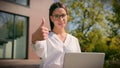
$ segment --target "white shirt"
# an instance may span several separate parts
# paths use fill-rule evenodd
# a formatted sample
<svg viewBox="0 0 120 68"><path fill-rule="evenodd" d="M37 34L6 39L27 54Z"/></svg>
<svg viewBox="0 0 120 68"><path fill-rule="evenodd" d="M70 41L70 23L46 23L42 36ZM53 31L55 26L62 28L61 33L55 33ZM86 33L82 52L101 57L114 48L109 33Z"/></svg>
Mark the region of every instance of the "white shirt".
<svg viewBox="0 0 120 68"><path fill-rule="evenodd" d="M35 45L33 45L33 48L35 52L36 52L38 56L42 58L42 63L40 64L40 68L62 68L63 64L64 54L67 52L81 52L79 44L78 39L73 36L69 34L68 33L64 43L62 42L54 32L50 32L48 36L48 39L46 40L41 41L37 41Z"/></svg>

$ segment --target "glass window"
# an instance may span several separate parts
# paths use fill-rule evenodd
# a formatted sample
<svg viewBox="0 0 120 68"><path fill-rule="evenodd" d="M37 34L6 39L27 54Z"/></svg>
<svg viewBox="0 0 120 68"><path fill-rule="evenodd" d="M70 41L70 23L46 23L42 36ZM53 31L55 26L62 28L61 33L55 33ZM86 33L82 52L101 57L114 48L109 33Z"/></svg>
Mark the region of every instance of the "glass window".
<svg viewBox="0 0 120 68"><path fill-rule="evenodd" d="M18 4L26 6L29 6L29 0L4 0L2 1L6 1Z"/></svg>
<svg viewBox="0 0 120 68"><path fill-rule="evenodd" d="M0 12L0 58L11 58L12 54L12 45L13 31L13 15L8 14Z"/></svg>
<svg viewBox="0 0 120 68"><path fill-rule="evenodd" d="M28 26L27 26L28 24L27 17L19 16L14 14L10 14L2 12L0 12L0 57L1 59L5 58L16 59L23 59L27 58L27 39L28 33L27 35L28 31L27 33Z"/></svg>
<svg viewBox="0 0 120 68"><path fill-rule="evenodd" d="M28 0L16 0L16 3L27 6L28 4L29 6Z"/></svg>

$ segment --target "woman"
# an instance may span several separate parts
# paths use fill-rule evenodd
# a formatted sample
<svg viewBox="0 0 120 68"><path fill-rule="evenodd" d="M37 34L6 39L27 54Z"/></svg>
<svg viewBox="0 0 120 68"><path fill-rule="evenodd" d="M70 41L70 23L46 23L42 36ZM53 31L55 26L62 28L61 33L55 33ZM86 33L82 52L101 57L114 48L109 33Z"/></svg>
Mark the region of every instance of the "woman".
<svg viewBox="0 0 120 68"><path fill-rule="evenodd" d="M34 44L33 46L34 50L37 54L42 59L41 68L62 68L63 64L64 54L70 52L81 52L79 44L78 39L73 36L69 34L65 31L65 27L67 24L68 15L66 7L61 3L59 2L57 2L52 4L49 10L49 21L50 19L51 32L47 31L49 30L44 26L45 22L45 21L46 20L42 19L41 25L38 30L34 33L33 32L32 39L32 43Z"/></svg>

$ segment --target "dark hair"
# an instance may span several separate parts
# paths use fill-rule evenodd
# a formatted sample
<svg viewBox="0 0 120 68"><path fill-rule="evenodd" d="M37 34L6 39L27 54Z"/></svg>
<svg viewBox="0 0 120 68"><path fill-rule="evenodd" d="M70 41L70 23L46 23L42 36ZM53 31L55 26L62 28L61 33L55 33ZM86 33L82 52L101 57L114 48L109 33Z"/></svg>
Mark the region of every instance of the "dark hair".
<svg viewBox="0 0 120 68"><path fill-rule="evenodd" d="M66 6L62 3L60 2L59 2L57 2L53 3L50 7L49 12L49 18L51 30L53 30L54 26L53 22L51 21L50 16L52 16L53 11L57 8L63 8L66 12L68 15L67 10Z"/></svg>

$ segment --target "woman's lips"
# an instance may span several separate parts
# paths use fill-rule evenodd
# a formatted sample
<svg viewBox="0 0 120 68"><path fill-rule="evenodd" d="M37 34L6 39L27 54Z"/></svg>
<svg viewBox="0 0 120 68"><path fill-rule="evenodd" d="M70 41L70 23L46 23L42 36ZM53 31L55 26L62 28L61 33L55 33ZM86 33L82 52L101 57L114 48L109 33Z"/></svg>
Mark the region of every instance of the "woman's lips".
<svg viewBox="0 0 120 68"><path fill-rule="evenodd" d="M64 25L64 23L59 23L59 25Z"/></svg>

